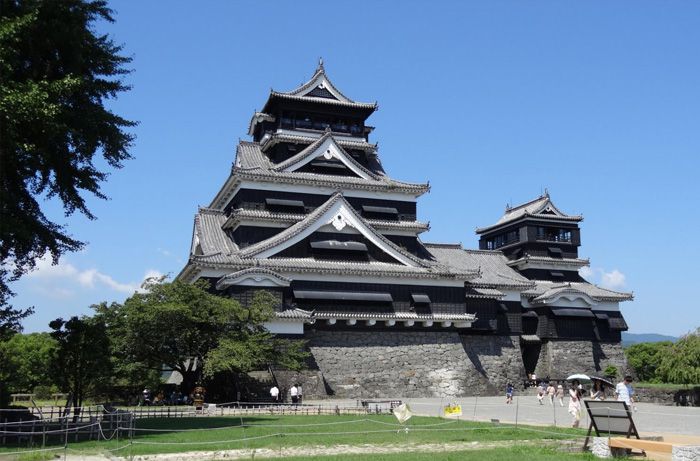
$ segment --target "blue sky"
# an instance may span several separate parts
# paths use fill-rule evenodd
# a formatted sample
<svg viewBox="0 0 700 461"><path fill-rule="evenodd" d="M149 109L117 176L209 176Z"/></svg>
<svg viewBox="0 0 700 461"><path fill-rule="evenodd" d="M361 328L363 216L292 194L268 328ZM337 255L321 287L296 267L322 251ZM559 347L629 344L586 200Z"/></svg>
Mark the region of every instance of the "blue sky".
<svg viewBox="0 0 700 461"><path fill-rule="evenodd" d="M98 25L133 55L132 91L109 104L120 114L140 122L132 160L111 175L104 189L110 201L88 200L98 220L63 216L55 204L47 204L50 214L88 244L84 252L66 255L56 267L40 261L40 269L14 285L16 306L34 305L37 313L25 322L27 331L45 330L50 319L88 312L91 303L124 300L147 274L178 273L186 261L196 206L207 205L228 175L238 138L245 139L250 115L262 107L270 88L288 91L309 78L322 55L329 77L347 96L360 101L379 101L380 109L370 120L386 171L396 179L431 183L432 191L419 200L419 218L432 222L424 241L461 242L467 247L478 246L474 228L494 223L507 205L531 200L547 188L556 204L567 213L583 213L581 256L591 258L590 280L618 289L635 291L635 301L622 304L631 332L681 334L700 326L695 265L700 260L698 200L700 196L700 59L700 2L529 2L511 1L465 2L237 2L113 1L117 23Z"/></svg>

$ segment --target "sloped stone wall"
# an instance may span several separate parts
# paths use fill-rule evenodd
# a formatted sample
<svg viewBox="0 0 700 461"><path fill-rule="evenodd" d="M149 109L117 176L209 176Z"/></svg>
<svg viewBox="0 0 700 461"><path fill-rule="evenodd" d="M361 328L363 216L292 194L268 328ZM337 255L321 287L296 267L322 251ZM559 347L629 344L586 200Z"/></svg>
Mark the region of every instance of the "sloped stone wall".
<svg viewBox="0 0 700 461"><path fill-rule="evenodd" d="M575 373L582 373L592 375L600 375L610 365L617 367L619 375L629 374L629 368L622 347L620 343L603 343L595 341L549 341L543 344L537 366L535 371L538 377L564 378Z"/></svg>
<svg viewBox="0 0 700 461"><path fill-rule="evenodd" d="M314 359L323 376L330 396L345 398L426 397L448 397L474 395L491 395L500 393L508 379L516 380L524 373L517 338L506 337L461 335L457 332L385 331L308 331L305 336Z"/></svg>
<svg viewBox="0 0 700 461"><path fill-rule="evenodd" d="M506 383L510 382L519 388L525 375L519 339L519 336L485 336L463 335L462 340L469 360L474 367L488 382L489 386L480 395L496 395L505 394Z"/></svg>

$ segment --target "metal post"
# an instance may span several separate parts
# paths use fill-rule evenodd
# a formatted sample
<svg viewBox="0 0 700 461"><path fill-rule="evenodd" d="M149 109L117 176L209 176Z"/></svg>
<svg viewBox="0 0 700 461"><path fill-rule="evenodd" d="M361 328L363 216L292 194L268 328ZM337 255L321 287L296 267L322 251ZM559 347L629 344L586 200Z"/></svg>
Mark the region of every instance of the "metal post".
<svg viewBox="0 0 700 461"><path fill-rule="evenodd" d="M66 461L67 457L68 436L68 419L66 416L65 421L66 425L64 435L65 433L64 442L64 461Z"/></svg>
<svg viewBox="0 0 700 461"><path fill-rule="evenodd" d="M519 407L519 396L517 396L515 397L516 401L516 409L515 426L517 429L518 425Z"/></svg>
<svg viewBox="0 0 700 461"><path fill-rule="evenodd" d="M473 420L476 421L477 408L478 400L478 392L475 396L474 411L473 416Z"/></svg>
<svg viewBox="0 0 700 461"><path fill-rule="evenodd" d="M135 419L134 415L132 414L130 419L129 432L129 457L130 461L133 461L133 438Z"/></svg>

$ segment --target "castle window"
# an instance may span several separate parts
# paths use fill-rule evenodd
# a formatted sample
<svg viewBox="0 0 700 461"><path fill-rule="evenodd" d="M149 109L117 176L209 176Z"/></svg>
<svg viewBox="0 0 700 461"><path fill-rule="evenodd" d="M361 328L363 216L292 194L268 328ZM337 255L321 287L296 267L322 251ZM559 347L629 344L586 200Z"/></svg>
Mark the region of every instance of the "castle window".
<svg viewBox="0 0 700 461"><path fill-rule="evenodd" d="M537 227L537 240L540 240L556 242L571 242L572 238L571 230L565 229L542 227Z"/></svg>
<svg viewBox="0 0 700 461"><path fill-rule="evenodd" d="M486 242L487 249L491 250L515 243L519 241L519 232L516 230L501 234L494 237Z"/></svg>

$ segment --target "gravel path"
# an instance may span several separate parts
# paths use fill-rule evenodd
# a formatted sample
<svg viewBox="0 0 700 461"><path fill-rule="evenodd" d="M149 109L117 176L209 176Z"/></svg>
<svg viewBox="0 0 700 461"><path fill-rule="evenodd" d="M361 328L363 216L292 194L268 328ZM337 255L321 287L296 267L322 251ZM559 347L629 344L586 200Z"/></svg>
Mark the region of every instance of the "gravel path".
<svg viewBox="0 0 700 461"><path fill-rule="evenodd" d="M484 421L497 419L505 423L522 423L540 425L571 426L571 417L567 412L568 399L565 399L563 408L555 401L554 407L546 401L544 405L539 405L535 396L525 395L516 396L512 405L505 405L505 397L472 397L448 399L431 398L419 399L410 398L400 399L408 403L415 414L429 416L439 416L443 405L455 402L462 405L462 419ZM633 417L638 430L642 435L661 434L676 434L700 436L700 407L687 407L665 406L648 403L639 403ZM325 400L321 401L305 401L304 404L330 404L342 406L353 406L357 404L356 400ZM585 410L580 426L587 428L589 423Z"/></svg>

